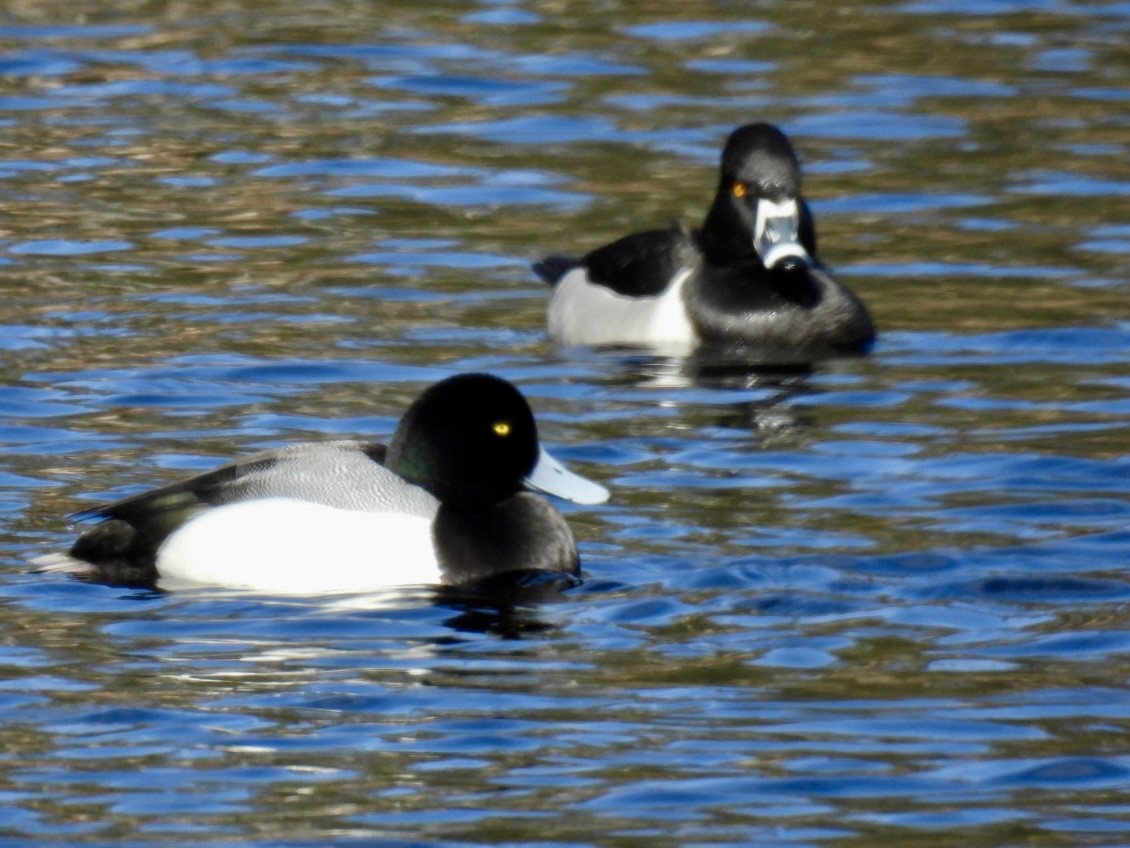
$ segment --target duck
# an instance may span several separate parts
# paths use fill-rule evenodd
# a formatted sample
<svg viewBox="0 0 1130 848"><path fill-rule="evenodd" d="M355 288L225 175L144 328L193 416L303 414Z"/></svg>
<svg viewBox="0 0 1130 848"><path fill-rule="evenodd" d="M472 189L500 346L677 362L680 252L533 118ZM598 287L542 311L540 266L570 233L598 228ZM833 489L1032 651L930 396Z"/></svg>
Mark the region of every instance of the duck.
<svg viewBox="0 0 1130 848"><path fill-rule="evenodd" d="M577 258L554 254L532 265L536 274L554 287L547 309L548 334L553 341L564 346L655 348L681 354L715 343L771 351L847 353L867 353L876 335L867 306L818 260L814 219L801 190L801 174L797 155L787 136L773 124L761 122L740 126L730 134L723 149L717 191L701 227L694 231L681 224L627 235Z"/></svg>
<svg viewBox="0 0 1130 848"><path fill-rule="evenodd" d="M610 497L607 488L570 471L540 446L535 419L527 400L513 384L492 374L456 374L429 387L405 411L388 444L355 440L308 441L250 455L191 478L76 513L73 519L100 521L80 534L67 554L44 564L110 585L162 588L189 585L295 594L377 591L396 586L437 584L457 587L511 572L555 572L578 576L580 564L574 538L563 516L540 495L550 494L582 504L600 504Z"/></svg>

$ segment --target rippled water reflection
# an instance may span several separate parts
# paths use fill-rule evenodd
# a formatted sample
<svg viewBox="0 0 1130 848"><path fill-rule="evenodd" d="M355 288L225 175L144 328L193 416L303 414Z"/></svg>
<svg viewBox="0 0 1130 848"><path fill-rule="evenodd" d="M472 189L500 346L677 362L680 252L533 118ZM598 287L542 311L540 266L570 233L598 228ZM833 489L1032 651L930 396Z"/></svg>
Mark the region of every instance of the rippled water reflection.
<svg viewBox="0 0 1130 848"><path fill-rule="evenodd" d="M639 6L577 3L306 3L85 4L14 3L0 20L0 411L3 570L0 576L0 835L4 844L479 845L1116 845L1130 839L1127 557L1130 224L1127 219L1130 8L1124 3L949 2ZM157 596L28 573L27 558L68 542L62 516L102 498L208 467L231 455L313 435L385 435L422 384L471 368L509 376L531 397L554 452L615 490L605 507L563 506L581 541L586 584L501 605L420 590L362 599L283 600L199 590ZM546 293L527 267L544 252L588 249L618 232L703 216L723 135L751 118L779 122L801 149L825 257L871 305L882 335L873 356L773 372L703 355L686 361L553 349L542 332Z"/></svg>

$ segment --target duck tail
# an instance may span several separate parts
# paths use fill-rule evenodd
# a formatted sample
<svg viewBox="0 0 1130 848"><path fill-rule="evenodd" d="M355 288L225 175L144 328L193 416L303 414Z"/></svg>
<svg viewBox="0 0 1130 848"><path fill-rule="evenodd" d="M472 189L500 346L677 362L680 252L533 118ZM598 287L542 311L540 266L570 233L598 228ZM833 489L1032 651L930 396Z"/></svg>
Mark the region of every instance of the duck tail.
<svg viewBox="0 0 1130 848"><path fill-rule="evenodd" d="M565 274L582 264L580 259L562 256L550 256L532 265L534 272L544 281L553 286L557 285Z"/></svg>

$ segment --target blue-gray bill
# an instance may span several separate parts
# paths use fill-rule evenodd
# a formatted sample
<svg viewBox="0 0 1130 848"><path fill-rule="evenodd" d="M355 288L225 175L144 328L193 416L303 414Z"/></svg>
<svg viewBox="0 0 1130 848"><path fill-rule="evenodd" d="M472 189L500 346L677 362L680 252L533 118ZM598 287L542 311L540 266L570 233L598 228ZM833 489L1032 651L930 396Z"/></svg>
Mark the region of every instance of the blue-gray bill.
<svg viewBox="0 0 1130 848"><path fill-rule="evenodd" d="M810 266L813 261L799 240L799 205L795 199L787 199L778 203L763 198L758 201L753 238L754 247L766 268L797 266Z"/></svg>
<svg viewBox="0 0 1130 848"><path fill-rule="evenodd" d="M570 471L541 447L537 463L524 482L530 489L581 504L596 504L603 503L609 499L610 493L605 487Z"/></svg>

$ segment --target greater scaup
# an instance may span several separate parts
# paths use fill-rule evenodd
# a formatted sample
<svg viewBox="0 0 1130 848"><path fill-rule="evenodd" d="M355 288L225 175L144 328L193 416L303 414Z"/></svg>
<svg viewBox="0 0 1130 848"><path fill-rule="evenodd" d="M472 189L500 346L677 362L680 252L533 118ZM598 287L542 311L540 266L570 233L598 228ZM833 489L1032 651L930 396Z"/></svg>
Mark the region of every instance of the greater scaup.
<svg viewBox="0 0 1130 848"><path fill-rule="evenodd" d="M764 122L740 127L731 134L722 153L720 180L714 201L700 230L690 231L681 226L632 234L595 250L580 259L552 256L534 265L536 273L555 287L548 309L548 331L555 341L567 345L656 347L686 352L706 342L736 342L772 351L865 352L874 340L873 324L864 305L817 260L813 218L801 193L799 164L791 143L778 128Z"/></svg>
<svg viewBox="0 0 1130 848"><path fill-rule="evenodd" d="M355 441L302 443L254 455L190 479L78 513L76 519L100 518L103 522L81 534L65 559L66 569L111 584L149 586L183 582L284 593L367 591L394 585L438 583L460 585L510 571L541 570L576 573L580 565L573 537L562 515L528 488L583 503L601 503L609 497L606 489L566 470L539 447L535 420L526 399L510 382L485 374L466 374L443 380L424 391L405 413L388 445Z"/></svg>

